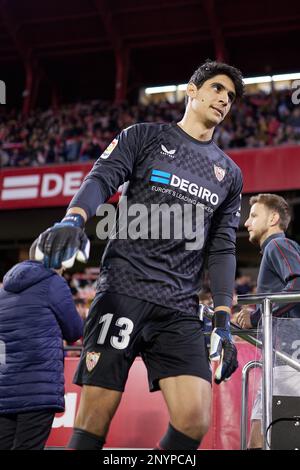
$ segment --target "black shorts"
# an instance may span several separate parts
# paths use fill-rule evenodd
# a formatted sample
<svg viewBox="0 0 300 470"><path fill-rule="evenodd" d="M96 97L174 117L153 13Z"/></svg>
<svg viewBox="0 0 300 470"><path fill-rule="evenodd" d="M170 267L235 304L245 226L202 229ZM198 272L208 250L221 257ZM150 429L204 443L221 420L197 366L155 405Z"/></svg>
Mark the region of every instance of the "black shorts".
<svg viewBox="0 0 300 470"><path fill-rule="evenodd" d="M124 391L130 367L137 356L141 355L147 369L150 391L159 390L159 379L182 375L188 375L197 376L211 382L211 372L201 324L197 314L190 314L159 306L145 301L119 294L105 292L97 294L92 304L88 315L84 333L83 349L80 360L73 382L79 385L93 385L120 391Z"/></svg>

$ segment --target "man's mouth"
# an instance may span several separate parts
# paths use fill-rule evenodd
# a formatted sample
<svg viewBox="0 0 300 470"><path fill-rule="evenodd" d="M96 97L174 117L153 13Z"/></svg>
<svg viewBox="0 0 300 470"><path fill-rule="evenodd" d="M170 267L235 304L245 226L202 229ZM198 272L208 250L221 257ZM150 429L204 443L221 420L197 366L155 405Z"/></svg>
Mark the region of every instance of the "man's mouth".
<svg viewBox="0 0 300 470"><path fill-rule="evenodd" d="M212 106L211 105L212 109L213 109L219 113L222 118L223 116L223 111L216 107Z"/></svg>

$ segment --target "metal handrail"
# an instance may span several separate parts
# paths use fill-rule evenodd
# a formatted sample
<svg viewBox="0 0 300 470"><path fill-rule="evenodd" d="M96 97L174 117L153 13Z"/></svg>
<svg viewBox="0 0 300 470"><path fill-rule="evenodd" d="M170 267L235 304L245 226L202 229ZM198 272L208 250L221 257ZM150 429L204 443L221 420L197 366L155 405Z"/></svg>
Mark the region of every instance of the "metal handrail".
<svg viewBox="0 0 300 470"><path fill-rule="evenodd" d="M252 360L245 365L242 370L242 386L241 409L240 433L240 446L241 450L247 450L247 439L248 417L248 391L249 373L251 369L258 367L262 367L261 361Z"/></svg>
<svg viewBox="0 0 300 470"><path fill-rule="evenodd" d="M273 303L281 304L288 303L300 303L300 291L297 293L268 293L252 294L238 295L237 300L238 304L244 305L247 304L262 304L265 299L269 299Z"/></svg>
<svg viewBox="0 0 300 470"><path fill-rule="evenodd" d="M244 329L232 322L230 322L230 331L232 335L241 337L243 339L247 342L256 347L262 350L262 341L256 338L255 334L263 332L262 330L252 329ZM300 372L300 362L294 359L290 355L281 352L273 348L273 352L276 358L282 360L286 364ZM203 315L210 320L213 319L214 311L206 305L200 304L201 311L201 315ZM210 333L206 333L204 334L210 335Z"/></svg>
<svg viewBox="0 0 300 470"><path fill-rule="evenodd" d="M272 421L272 396L273 374L272 354L273 350L272 337L272 303L282 304L285 303L300 303L300 293L259 293L261 294L247 295L240 295L237 300L239 304L261 304L263 327L263 356L262 365L263 363L262 404L263 412L262 416L263 438L263 450L270 450L270 438L271 430L268 431L270 425Z"/></svg>

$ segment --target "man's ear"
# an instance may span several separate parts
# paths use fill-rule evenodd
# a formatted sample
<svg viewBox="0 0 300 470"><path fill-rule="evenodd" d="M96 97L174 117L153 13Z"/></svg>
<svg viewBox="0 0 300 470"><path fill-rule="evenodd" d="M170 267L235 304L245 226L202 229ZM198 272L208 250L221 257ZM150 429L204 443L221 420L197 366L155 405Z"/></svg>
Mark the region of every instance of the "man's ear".
<svg viewBox="0 0 300 470"><path fill-rule="evenodd" d="M270 218L270 222L271 226L279 225L280 219L279 213L274 211L272 213L271 211Z"/></svg>
<svg viewBox="0 0 300 470"><path fill-rule="evenodd" d="M189 83L188 83L186 92L187 96L193 98L195 97L197 92L197 88L195 84L191 82Z"/></svg>

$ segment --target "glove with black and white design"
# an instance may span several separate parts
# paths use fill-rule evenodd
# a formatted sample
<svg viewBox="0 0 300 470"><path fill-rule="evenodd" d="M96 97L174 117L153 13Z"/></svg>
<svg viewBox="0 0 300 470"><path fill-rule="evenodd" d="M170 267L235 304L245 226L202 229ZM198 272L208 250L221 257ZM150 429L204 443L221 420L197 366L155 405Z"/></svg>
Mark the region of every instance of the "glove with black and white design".
<svg viewBox="0 0 300 470"><path fill-rule="evenodd" d="M39 236L35 253L35 259L38 261L42 261L45 266L49 268L60 269L61 267L68 268L72 267L76 259L81 262L88 262L90 247L90 242L84 231L84 226L85 222L83 217L79 214L70 214L65 216L62 221L49 228Z"/></svg>
<svg viewBox="0 0 300 470"><path fill-rule="evenodd" d="M210 361L219 361L219 364L215 372L214 382L218 384L229 379L230 377L238 367L237 354L237 350L234 344L230 331L230 314L221 310L214 313L213 322L213 328L210 340Z"/></svg>

